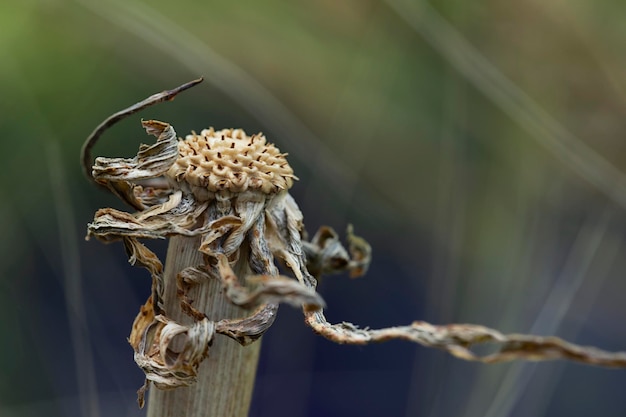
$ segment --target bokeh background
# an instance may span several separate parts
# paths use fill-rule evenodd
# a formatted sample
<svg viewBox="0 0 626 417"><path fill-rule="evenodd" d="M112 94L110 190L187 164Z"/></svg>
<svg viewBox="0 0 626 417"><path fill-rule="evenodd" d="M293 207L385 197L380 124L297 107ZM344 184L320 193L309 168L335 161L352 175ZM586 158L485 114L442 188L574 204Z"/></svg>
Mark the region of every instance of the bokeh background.
<svg viewBox="0 0 626 417"><path fill-rule="evenodd" d="M483 324L508 332L555 334L582 344L626 351L625 313L626 134L626 3L613 0L550 1L372 0L263 1L7 0L0 2L0 227L0 415L14 417L47 416L141 416L134 395L143 380L126 339L138 308L150 292L147 272L129 267L121 245L84 241L86 225L99 207L125 207L84 180L77 160L83 139L108 115L159 91L204 75L205 82L171 102L158 105L113 127L96 147L96 155L132 156L146 136L139 123L141 117L170 121L180 134L206 127L243 127L250 133L262 131L289 156L300 180L292 189L311 233L324 224L343 232L348 222L374 246L373 265L365 278L329 277L321 285L329 320L379 327L425 320L437 323L464 322ZM282 306L278 320L265 337L251 416L618 416L626 416L626 372L562 362L485 365L462 362L443 353L402 342L363 347L337 346L314 335L303 323L300 311ZM166 242L155 242L154 249L163 255Z"/></svg>

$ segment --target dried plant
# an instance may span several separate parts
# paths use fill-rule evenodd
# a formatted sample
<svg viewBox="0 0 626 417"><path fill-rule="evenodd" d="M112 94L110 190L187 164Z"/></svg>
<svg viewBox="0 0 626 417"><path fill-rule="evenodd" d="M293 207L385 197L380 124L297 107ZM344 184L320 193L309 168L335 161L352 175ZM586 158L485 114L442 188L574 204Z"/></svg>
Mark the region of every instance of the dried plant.
<svg viewBox="0 0 626 417"><path fill-rule="evenodd" d="M249 136L241 129L207 130L178 139L172 125L153 120L141 122L148 133L158 138L153 145L142 145L134 158L97 158L92 166L91 149L103 132L117 121L150 105L174 98L178 93L199 83L201 78L174 89L157 94L108 118L91 135L83 148L82 164L89 177L115 194L137 211L129 213L110 208L98 210L87 234L105 242L123 241L131 263L146 268L152 276L152 292L134 322L129 341L135 352L135 360L146 375L146 383L139 394L140 405L150 382L162 390L192 385L196 380L199 364L210 354L213 338L226 336L245 346L259 339L273 323L279 303L284 302L303 308L306 323L317 333L337 343L362 344L401 339L444 350L461 359L490 363L520 359L532 360L563 359L610 367L626 367L626 352L610 353L594 348L577 346L557 338L515 334L507 335L483 326L467 324L435 325L418 321L409 325L376 330L358 327L349 323L329 324L323 314L324 301L315 290L320 275L348 271L353 278L364 274L370 262L371 250L367 241L354 235L349 225L347 232L347 250L332 229L323 226L309 242L304 228L302 213L288 191L296 178L284 155L261 134ZM169 238L175 236L191 237L195 245L192 250L201 254L202 263L175 271L176 301L187 317L186 324L172 317L167 306L162 262L139 239ZM208 282L218 282L222 292L218 295L232 304L250 310L249 316L236 318L210 317L191 295L194 289ZM470 350L475 344L494 343L497 352L481 356ZM274 260L282 261L296 278L281 276ZM234 270L251 272L249 276L237 276Z"/></svg>

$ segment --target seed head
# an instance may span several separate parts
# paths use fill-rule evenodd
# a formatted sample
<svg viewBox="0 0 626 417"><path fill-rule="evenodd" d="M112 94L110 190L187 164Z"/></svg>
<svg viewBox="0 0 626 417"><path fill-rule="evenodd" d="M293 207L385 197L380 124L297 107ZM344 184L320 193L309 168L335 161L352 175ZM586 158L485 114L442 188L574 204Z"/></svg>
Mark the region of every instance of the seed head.
<svg viewBox="0 0 626 417"><path fill-rule="evenodd" d="M169 170L166 175L178 183L187 183L196 196L207 198L213 193L225 190L236 193L252 190L258 190L266 194L272 194L291 188L295 176L284 155L261 134L249 136L241 129L225 129L217 131L211 128L202 131L199 135L194 132L178 143L179 157Z"/></svg>

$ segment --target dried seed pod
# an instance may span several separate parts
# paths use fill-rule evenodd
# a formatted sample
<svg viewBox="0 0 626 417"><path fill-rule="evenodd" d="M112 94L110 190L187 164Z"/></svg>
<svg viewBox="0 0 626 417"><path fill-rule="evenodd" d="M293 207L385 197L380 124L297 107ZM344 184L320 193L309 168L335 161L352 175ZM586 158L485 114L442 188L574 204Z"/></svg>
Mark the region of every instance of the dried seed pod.
<svg viewBox="0 0 626 417"><path fill-rule="evenodd" d="M232 193L239 193L251 190L258 190L266 194L271 194L291 188L295 176L285 157L274 145L267 142L265 136L260 134L249 136L241 129L225 129L216 131L212 128L203 130L200 134L193 133L178 143L179 156L166 175L182 185L187 183L194 195L201 200L212 199L213 193L226 190Z"/></svg>
<svg viewBox="0 0 626 417"><path fill-rule="evenodd" d="M136 318L129 340L135 351L135 359L146 374L147 382L140 394L140 402L150 380L160 388L171 388L194 383L199 362L205 358L214 334L225 335L245 345L257 340L274 322L278 301L303 306L306 323L322 336L339 343L362 344L400 339L442 349L462 359L489 363L515 359L538 360L564 358L597 365L626 367L626 352L612 353L571 344L557 338L522 335L505 335L483 326L469 325L434 326L420 321L407 326L378 329L361 329L349 323L329 324L322 313L323 301L315 291L318 274L348 271L352 277L364 274L370 262L371 248L366 241L352 234L352 227L348 228L349 251L345 249L332 229L323 227L311 242L304 241L303 215L288 191L296 178L284 155L261 134L248 137L242 129L206 130L179 141L168 122L143 121L147 132L159 138L152 146L143 145L135 158L98 158L91 171L95 182L103 185L137 210L132 214L113 209L99 209L87 233L104 241L123 240L131 262L147 268L153 279L152 294ZM193 322L188 325L181 324L168 317L162 302L164 293L163 267L156 255L139 242L138 238L163 238L172 236L199 237L197 246L191 249L201 252L204 265L192 266L176 272L177 297L182 309ZM188 290L214 279L222 285L222 292L218 294L237 306L256 308L249 317L230 319L207 317L205 312L191 305ZM83 149L82 160L86 172L91 161L90 149L103 131L117 121L145 107L171 98L202 80L197 80L174 89L155 95L110 117L101 124L88 139ZM471 345L493 341L501 347L498 352L480 357L470 350ZM248 275L254 275L252 288L241 285L232 265L239 266ZM298 281L280 275L274 263L275 257L283 260ZM183 346L177 350L172 347L180 336L184 338Z"/></svg>

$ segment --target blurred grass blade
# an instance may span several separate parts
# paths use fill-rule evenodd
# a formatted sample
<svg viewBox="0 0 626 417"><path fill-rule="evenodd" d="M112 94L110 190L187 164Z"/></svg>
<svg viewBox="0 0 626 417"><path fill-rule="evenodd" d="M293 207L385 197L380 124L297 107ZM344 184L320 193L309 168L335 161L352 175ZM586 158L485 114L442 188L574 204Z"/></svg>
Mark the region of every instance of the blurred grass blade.
<svg viewBox="0 0 626 417"><path fill-rule="evenodd" d="M74 212L64 172L62 160L57 142L49 139L47 142L46 151L48 158L48 170L51 186L59 234L63 269L65 298L75 360L77 381L81 410L84 416L95 417L99 416L98 393L95 372L89 339L85 304L82 292L79 249L76 239L77 235Z"/></svg>
<svg viewBox="0 0 626 417"><path fill-rule="evenodd" d="M558 279L553 286L544 303L543 307L536 317L530 331L534 333L545 334L556 334L573 304L574 299L586 278L599 251L603 246L605 236L608 229L613 211L611 207L607 207L599 216L596 212L591 213L585 223L580 229L566 262ZM527 388L535 372L535 367L516 367L508 369L496 393L492 397L491 403L484 417L493 417L509 415ZM606 275L594 275L594 285L601 286Z"/></svg>
<svg viewBox="0 0 626 417"><path fill-rule="evenodd" d="M471 83L522 128L560 160L622 207L626 209L626 175L616 167L560 124L531 98L500 71L431 6L425 0L411 6L401 0L384 0L397 14L403 20L419 34Z"/></svg>

